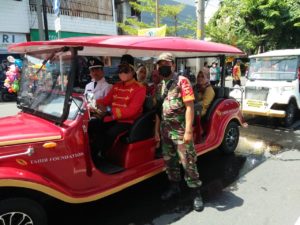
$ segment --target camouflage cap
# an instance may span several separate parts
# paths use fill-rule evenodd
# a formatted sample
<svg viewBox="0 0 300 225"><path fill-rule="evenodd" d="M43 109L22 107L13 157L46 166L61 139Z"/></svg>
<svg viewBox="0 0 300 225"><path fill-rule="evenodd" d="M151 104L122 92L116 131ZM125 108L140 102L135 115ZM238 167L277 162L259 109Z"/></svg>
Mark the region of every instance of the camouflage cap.
<svg viewBox="0 0 300 225"><path fill-rule="evenodd" d="M158 58L157 61L158 64L160 61L165 61L174 62L174 58L173 54L166 52L165 53L161 53Z"/></svg>

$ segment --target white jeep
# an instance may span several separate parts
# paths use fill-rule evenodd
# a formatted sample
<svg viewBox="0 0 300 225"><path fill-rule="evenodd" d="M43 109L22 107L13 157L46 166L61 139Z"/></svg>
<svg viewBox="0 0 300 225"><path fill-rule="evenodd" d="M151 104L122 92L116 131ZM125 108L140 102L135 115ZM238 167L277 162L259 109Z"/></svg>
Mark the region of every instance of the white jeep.
<svg viewBox="0 0 300 225"><path fill-rule="evenodd" d="M288 127L292 125L295 119L297 112L300 108L299 80L300 76L300 49L289 49L285 50L276 50L256 55L250 56L250 64L247 79L245 86L244 99L242 108L244 115L249 115L273 117L282 118L284 125Z"/></svg>

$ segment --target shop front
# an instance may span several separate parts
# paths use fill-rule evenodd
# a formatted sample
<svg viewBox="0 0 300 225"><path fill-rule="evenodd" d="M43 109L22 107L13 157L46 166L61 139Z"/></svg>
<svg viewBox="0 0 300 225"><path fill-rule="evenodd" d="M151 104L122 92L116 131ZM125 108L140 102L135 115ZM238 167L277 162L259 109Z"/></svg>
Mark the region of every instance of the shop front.
<svg viewBox="0 0 300 225"><path fill-rule="evenodd" d="M87 36L99 36L99 34L84 33L74 32L61 31L60 34L60 38L74 37ZM39 33L38 29L30 29L30 40L33 41L39 41ZM48 31L49 35L49 40L54 40L58 39L58 33L54 31L50 30Z"/></svg>
<svg viewBox="0 0 300 225"><path fill-rule="evenodd" d="M8 54L7 49L7 47L11 44L22 42L23 42L27 41L26 34L19 33L1 32L0 33L0 60Z"/></svg>

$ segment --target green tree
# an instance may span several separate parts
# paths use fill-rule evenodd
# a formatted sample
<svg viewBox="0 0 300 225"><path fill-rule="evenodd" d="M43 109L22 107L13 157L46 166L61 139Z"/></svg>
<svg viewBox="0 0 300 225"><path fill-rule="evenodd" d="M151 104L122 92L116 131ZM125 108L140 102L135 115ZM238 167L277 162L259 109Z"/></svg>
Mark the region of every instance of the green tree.
<svg viewBox="0 0 300 225"><path fill-rule="evenodd" d="M140 12L152 14L152 21L148 24L140 21L136 18L128 18L122 23L118 23L118 26L126 33L132 35L137 35L138 29L141 29L155 27L155 14L156 16L155 7L155 0L138 0L130 2L131 7L137 12L142 13ZM186 21L180 21L178 16L184 8L184 4L178 4L174 5L159 5L159 20L160 18L159 24L162 24L163 21L167 19L172 22L167 26L167 36L178 36L179 31L187 31L192 34L195 32L196 27L188 26L191 24ZM189 22L193 19L188 18Z"/></svg>
<svg viewBox="0 0 300 225"><path fill-rule="evenodd" d="M275 49L291 47L299 47L299 40L297 40L297 34L299 37L299 29L298 25L299 15L299 3L294 3L297 1L289 0L224 0L221 7L207 25L206 29L207 36L211 37L212 40L236 45L250 54L257 52L263 52L271 49Z"/></svg>
<svg viewBox="0 0 300 225"><path fill-rule="evenodd" d="M283 30L282 35L282 40L277 47L282 48L299 48L300 46L300 1L298 0L287 0L287 4L289 7L289 14L290 18Z"/></svg>

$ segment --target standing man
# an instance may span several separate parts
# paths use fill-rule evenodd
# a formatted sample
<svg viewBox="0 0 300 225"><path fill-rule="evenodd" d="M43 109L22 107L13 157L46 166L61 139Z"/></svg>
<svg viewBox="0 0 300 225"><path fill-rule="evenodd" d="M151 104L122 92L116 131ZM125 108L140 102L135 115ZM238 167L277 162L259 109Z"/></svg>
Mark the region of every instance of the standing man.
<svg viewBox="0 0 300 225"><path fill-rule="evenodd" d="M102 62L96 58L92 58L88 60L90 75L92 79L92 81L86 85L84 94L88 93L86 92L90 92L94 93L95 97L96 100L101 99L102 99L107 95L110 90L112 86L105 81L103 68L104 66L103 62Z"/></svg>
<svg viewBox="0 0 300 225"><path fill-rule="evenodd" d="M157 64L159 73L163 78L157 90L156 97L158 111L158 115L156 116L155 137L158 142L161 140L163 158L165 162L167 175L170 181L170 188L161 196L162 200L167 200L180 194L180 183L181 177L179 160L181 162L185 171L185 178L187 185L191 188L193 195L193 206L195 211L202 211L204 207L200 191L201 182L199 178L196 164L197 156L194 148L193 139L194 99L193 89L188 79L183 76L179 76L175 79L175 67L174 58L171 53L162 53L158 58Z"/></svg>
<svg viewBox="0 0 300 225"><path fill-rule="evenodd" d="M240 62L242 61L238 60L237 61L233 69L233 77L232 86L235 87L233 86L237 85L241 86L241 75Z"/></svg>
<svg viewBox="0 0 300 225"><path fill-rule="evenodd" d="M219 84L221 77L221 69L218 65L218 63L216 63L216 69L217 73L216 80L216 85L220 85Z"/></svg>
<svg viewBox="0 0 300 225"><path fill-rule="evenodd" d="M216 64L215 62L211 64L213 65L211 66L209 74L210 74L210 84L214 86L215 84L216 86L217 78L217 71Z"/></svg>

